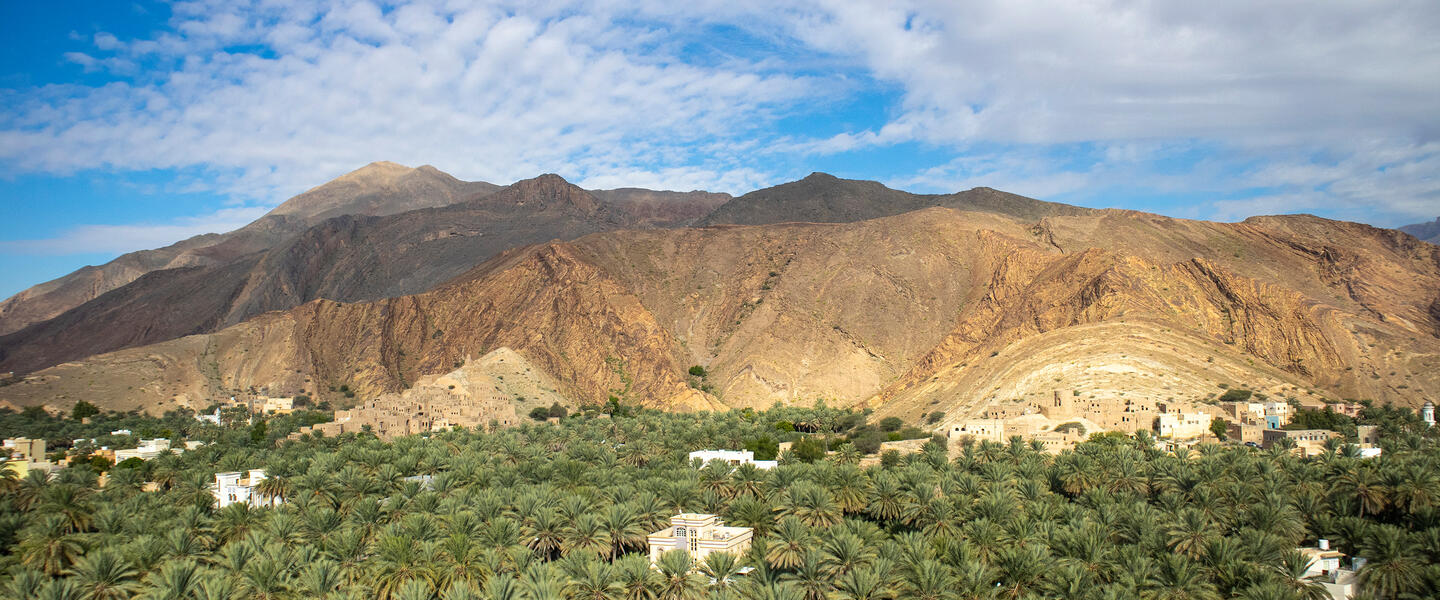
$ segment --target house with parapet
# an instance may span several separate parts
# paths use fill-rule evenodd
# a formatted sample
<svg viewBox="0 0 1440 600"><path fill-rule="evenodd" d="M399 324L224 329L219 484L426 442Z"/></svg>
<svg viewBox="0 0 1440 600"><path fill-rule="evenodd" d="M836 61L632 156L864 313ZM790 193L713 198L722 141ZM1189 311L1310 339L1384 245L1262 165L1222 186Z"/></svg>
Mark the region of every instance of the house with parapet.
<svg viewBox="0 0 1440 600"><path fill-rule="evenodd" d="M257 508L262 507L278 506L283 503L281 498L264 496L256 491L256 486L267 477L264 469L250 469L247 473L235 472L222 472L216 474L216 482L211 488L212 495L216 498L218 508L223 508L232 504L241 503Z"/></svg>
<svg viewBox="0 0 1440 600"><path fill-rule="evenodd" d="M746 552L751 544L753 532L751 528L726 526L715 514L681 513L672 517L670 526L646 536L651 563L658 562L660 555L671 550L681 550L687 552L693 561L698 564L709 554L717 552L726 552L738 558Z"/></svg>

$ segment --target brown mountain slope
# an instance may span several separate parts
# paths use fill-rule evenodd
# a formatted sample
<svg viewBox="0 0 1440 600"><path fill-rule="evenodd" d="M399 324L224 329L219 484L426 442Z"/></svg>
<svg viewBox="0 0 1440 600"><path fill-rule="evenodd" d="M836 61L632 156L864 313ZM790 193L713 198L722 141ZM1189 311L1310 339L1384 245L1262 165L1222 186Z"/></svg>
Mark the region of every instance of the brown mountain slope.
<svg viewBox="0 0 1440 600"><path fill-rule="evenodd" d="M252 387L274 393L328 393L329 386L345 384L367 397L398 389L495 348L509 347L556 379L577 402L600 401L612 393L646 405L680 409L828 400L913 416L936 409L960 415L990 403L1063 391L1196 400L1219 391L1218 384L1250 386L1283 395L1369 398L1415 405L1440 391L1440 311L1432 311L1440 285L1440 250L1391 231L1306 217L1259 218L1236 224L1185 221L1123 211L1105 211L1028 223L998 215L934 208L852 224L809 224L615 232L512 250L428 293L357 304L318 301L209 334L113 353L46 369L0 391L0 398L17 404L66 404L82 397L120 408L198 402ZM692 364L706 365L714 396L688 386L685 369Z"/></svg>
<svg viewBox="0 0 1440 600"><path fill-rule="evenodd" d="M495 193L444 207L405 212L385 217L342 216L326 220L281 245L215 265L158 270L49 320L0 338L0 370L23 372L90 355L220 329L267 311L287 309L320 297L347 301L368 300L421 292L510 247L557 238L566 239L619 226L612 212L584 192L553 175L517 183Z"/></svg>
<svg viewBox="0 0 1440 600"><path fill-rule="evenodd" d="M988 188L977 188L952 194L924 195L895 190L874 181L848 180L817 172L800 180L752 192L730 200L699 221L699 225L736 224L756 225L790 222L845 223L895 215L935 206L1002 214L1026 220L1035 220L1046 216L1087 214L1090 209L1036 200Z"/></svg>
<svg viewBox="0 0 1440 600"><path fill-rule="evenodd" d="M98 353L214 331L268 311L288 309L317 298L354 302L419 293L454 277L508 248L556 239L572 239L590 233L639 224L666 226L687 220L702 207L715 204L715 196L703 193L679 194L633 190L608 193L611 202L602 201L556 175L546 175L445 207L416 210L383 217L342 216L326 220L281 245L216 265L155 272L52 319L0 338L0 369L23 373Z"/></svg>
<svg viewBox="0 0 1440 600"><path fill-rule="evenodd" d="M730 194L699 191L683 192L659 191L637 188L620 188L611 190L590 190L591 194L604 203L627 215L628 225L632 227L678 227L691 225L731 199Z"/></svg>
<svg viewBox="0 0 1440 600"><path fill-rule="evenodd" d="M63 277L31 287L0 303L0 335L17 331L29 325L50 319L151 272L171 268L220 265L245 255L273 247L298 235L309 227L327 218L346 214L380 216L421 208L447 205L498 189L495 185L483 182L463 182L428 165L413 169L390 162L377 162L340 177L288 200L251 224L229 233L200 235L163 248L127 253L104 265L85 267Z"/></svg>

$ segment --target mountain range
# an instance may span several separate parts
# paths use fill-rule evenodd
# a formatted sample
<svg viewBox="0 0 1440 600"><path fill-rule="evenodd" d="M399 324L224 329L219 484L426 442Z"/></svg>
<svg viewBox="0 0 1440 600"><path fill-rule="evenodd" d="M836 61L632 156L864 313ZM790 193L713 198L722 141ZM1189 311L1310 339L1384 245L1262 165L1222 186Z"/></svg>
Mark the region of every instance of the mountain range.
<svg viewBox="0 0 1440 600"><path fill-rule="evenodd" d="M289 200L247 228L122 257L25 291L3 304L0 370L18 374L0 389L0 402L63 408L81 399L112 408L158 411L240 393L310 395L344 404L341 388L366 398L394 392L503 348L519 354L579 404L617 399L656 408L687 410L825 401L913 418L933 410L970 414L998 402L1068 393L1095 398L1202 399L1232 385L1283 397L1352 398L1416 405L1440 391L1440 247L1401 232L1295 214L1217 223L1050 203L985 188L941 195L921 195L822 174L739 196L626 189L588 192L553 174L502 186L460 181L432 168L376 163Z"/></svg>
<svg viewBox="0 0 1440 600"><path fill-rule="evenodd" d="M1404 226L1397 228L1400 230L1410 234L1421 240L1434 244L1440 244L1440 216L1435 221Z"/></svg>

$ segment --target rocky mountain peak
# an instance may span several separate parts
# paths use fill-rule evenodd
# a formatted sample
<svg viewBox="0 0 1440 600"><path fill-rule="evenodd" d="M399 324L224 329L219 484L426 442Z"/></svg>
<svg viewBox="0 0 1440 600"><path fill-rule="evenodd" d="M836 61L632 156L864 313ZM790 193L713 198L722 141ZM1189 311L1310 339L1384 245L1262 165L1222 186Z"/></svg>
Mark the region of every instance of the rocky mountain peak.
<svg viewBox="0 0 1440 600"><path fill-rule="evenodd" d="M541 210L572 210L584 214L592 214L598 212L601 206L597 199L588 192L576 186L557 174L544 174L537 177L519 181L483 199L483 203L507 206L526 206Z"/></svg>

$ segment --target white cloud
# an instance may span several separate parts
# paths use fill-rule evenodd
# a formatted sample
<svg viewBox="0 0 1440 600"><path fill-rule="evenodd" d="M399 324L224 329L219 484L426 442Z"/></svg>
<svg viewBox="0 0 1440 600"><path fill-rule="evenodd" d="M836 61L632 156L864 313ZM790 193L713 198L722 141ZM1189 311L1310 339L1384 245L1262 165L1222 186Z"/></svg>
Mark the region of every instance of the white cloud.
<svg viewBox="0 0 1440 600"><path fill-rule="evenodd" d="M89 68L102 68L110 60L159 65L150 77L98 87L56 86L35 91L10 116L0 118L0 163L13 171L63 173L95 168L126 170L208 167L235 193L270 203L375 159L435 164L463 178L508 182L550 170L587 180L655 164L648 172L685 174L678 183L720 188L743 180L721 173L746 166L695 155L697 148L715 141L759 135L773 113L813 90L811 79L743 63L705 68L638 46L662 24L621 23L630 9L560 7L520 10L501 4L451 8L445 3L417 3L386 11L365 1L292 3L187 2L176 5L172 31L149 39L123 40L107 34L95 37L96 54L71 57ZM269 51L229 51L225 48L257 46ZM694 179L701 171L715 174L708 182Z"/></svg>
<svg viewBox="0 0 1440 600"><path fill-rule="evenodd" d="M67 85L20 91L0 119L0 171L62 173L85 170L208 169L208 186L266 205L375 159L434 164L462 178L504 182L555 171L591 187L642 186L741 192L777 182L777 162L912 143L953 152L954 158L890 180L895 185L941 191L984 185L1041 197L1098 198L1111 191L1214 195L1195 215L1230 219L1247 210L1297 207L1395 223L1440 214L1435 145L1440 132L1440 15L1430 0L1216 2L984 0L695 0L594 0L376 3L363 0L197 0L175 4L169 30L142 40L94 34L91 50L68 57L85 68L129 74L101 87ZM870 83L899 91L881 124L803 138L774 132L779 117L803 118L818 105L852 96ZM755 40L754 47L710 39L712 24L738 29Z"/></svg>
<svg viewBox="0 0 1440 600"><path fill-rule="evenodd" d="M53 238L0 241L0 254L33 255L62 255L100 253L118 254L139 249L160 247L200 234L230 231L241 227L263 215L269 209L262 207L238 207L223 209L207 215L181 218L165 223L148 223L117 225L81 225L65 231Z"/></svg>

